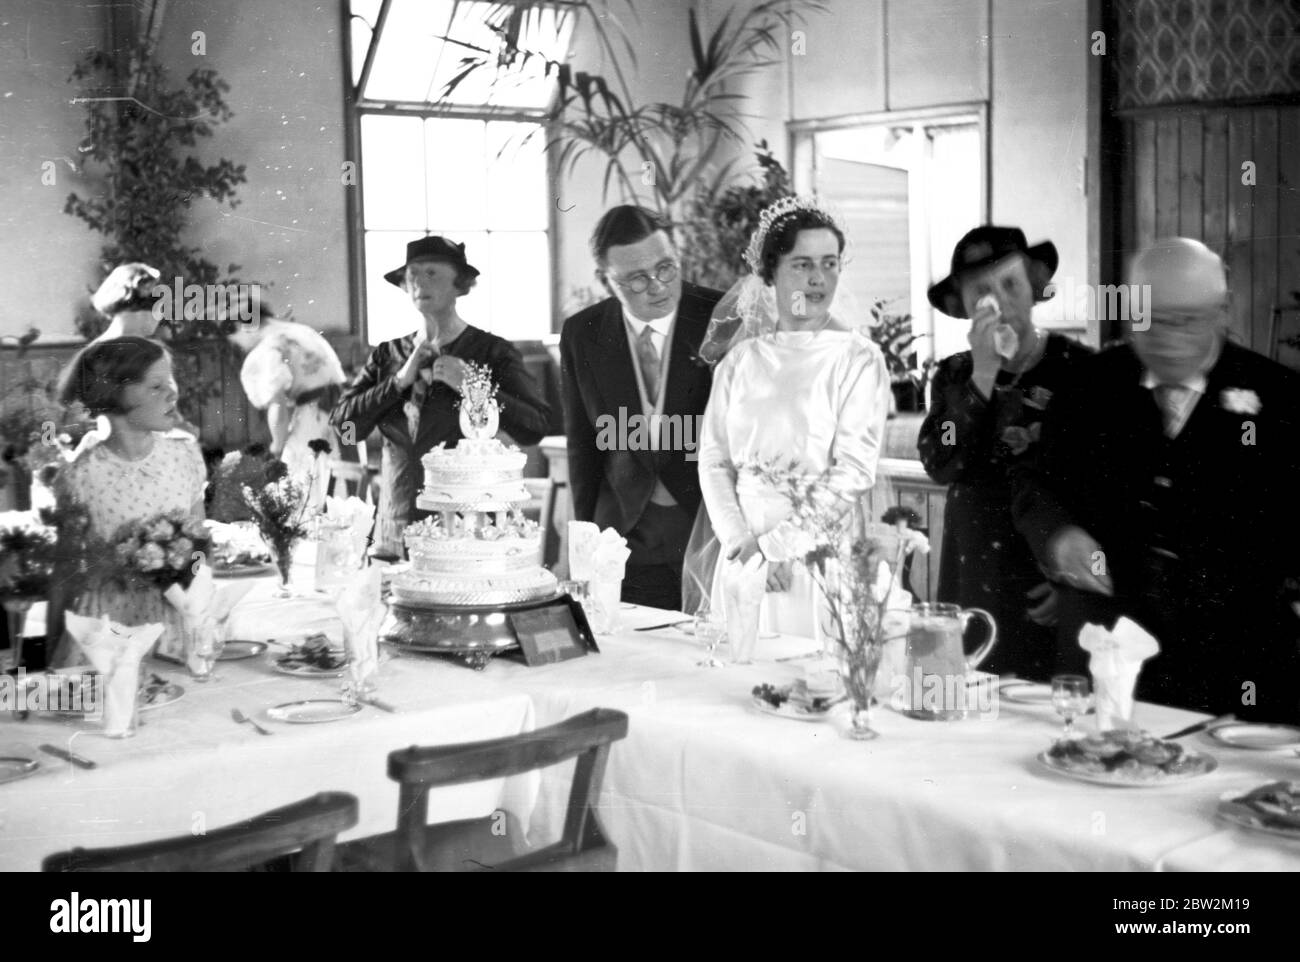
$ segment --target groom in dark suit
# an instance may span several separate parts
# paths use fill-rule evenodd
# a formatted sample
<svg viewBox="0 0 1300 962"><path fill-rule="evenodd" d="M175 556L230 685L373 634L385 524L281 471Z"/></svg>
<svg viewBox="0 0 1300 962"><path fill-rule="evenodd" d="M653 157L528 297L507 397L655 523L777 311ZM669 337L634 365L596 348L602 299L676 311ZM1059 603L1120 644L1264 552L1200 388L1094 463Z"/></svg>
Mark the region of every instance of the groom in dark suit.
<svg viewBox="0 0 1300 962"><path fill-rule="evenodd" d="M628 540L630 551L621 597L628 602L674 610L681 608L681 574L686 545L701 498L695 455L699 421L710 395L711 371L697 356L719 292L682 282L678 256L666 226L648 209L625 205L608 210L595 227L591 241L597 276L610 296L565 320L561 341L564 412L575 519L614 528Z"/></svg>
<svg viewBox="0 0 1300 962"><path fill-rule="evenodd" d="M1300 563L1300 375L1226 340L1228 292L1222 261L1200 242L1175 237L1138 255L1130 273L1130 305L1136 290L1149 302L1145 317L1134 324L1129 342L1079 362L1076 378L1053 401L1039 461L1020 476L1013 514L1044 569L1061 584L1062 665L1086 669L1077 631L1087 621L1110 626L1119 615L1128 615L1155 636L1162 650L1143 666L1137 697L1204 711L1279 721L1300 721L1300 622L1293 604Z"/></svg>

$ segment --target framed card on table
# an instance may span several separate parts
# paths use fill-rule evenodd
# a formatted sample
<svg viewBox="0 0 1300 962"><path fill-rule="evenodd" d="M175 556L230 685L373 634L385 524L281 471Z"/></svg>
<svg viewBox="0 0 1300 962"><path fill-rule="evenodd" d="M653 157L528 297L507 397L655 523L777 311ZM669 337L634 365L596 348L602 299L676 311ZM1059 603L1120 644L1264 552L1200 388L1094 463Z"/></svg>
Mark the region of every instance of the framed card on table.
<svg viewBox="0 0 1300 962"><path fill-rule="evenodd" d="M591 652L600 652L581 605L566 595L557 600L535 608L512 611L509 616L525 662L531 667L581 657Z"/></svg>

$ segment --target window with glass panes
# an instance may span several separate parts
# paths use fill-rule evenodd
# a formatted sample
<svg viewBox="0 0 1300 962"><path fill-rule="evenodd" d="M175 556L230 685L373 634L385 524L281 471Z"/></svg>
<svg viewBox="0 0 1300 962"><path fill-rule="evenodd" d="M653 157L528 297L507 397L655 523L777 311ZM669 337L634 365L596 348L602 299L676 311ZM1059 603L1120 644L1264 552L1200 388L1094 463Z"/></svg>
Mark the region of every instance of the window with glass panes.
<svg viewBox="0 0 1300 962"><path fill-rule="evenodd" d="M538 339L552 330L551 251L544 116L552 85L537 71L492 86L485 77L472 76L456 89L452 103L438 101L448 80L459 71L460 49L440 38L452 37L469 42L484 41L482 17L491 4L448 0L352 0L353 96L359 119L362 241L357 254L363 259L365 332L371 345L411 332L421 321L405 292L382 279L384 274L403 263L407 243L431 233L465 245L467 260L481 271L476 287L457 301L457 311L469 323L511 340ZM537 43L567 46L567 32L554 24Z"/></svg>

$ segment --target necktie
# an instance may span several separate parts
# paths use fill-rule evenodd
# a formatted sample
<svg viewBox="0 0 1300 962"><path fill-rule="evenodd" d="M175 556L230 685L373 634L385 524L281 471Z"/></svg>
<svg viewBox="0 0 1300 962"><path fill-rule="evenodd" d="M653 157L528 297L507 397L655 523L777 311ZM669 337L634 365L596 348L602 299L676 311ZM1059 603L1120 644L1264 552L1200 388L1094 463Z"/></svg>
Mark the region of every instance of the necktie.
<svg viewBox="0 0 1300 962"><path fill-rule="evenodd" d="M1175 438L1181 430L1184 422L1183 413L1184 406L1191 389L1183 385L1167 384L1159 384L1154 389L1157 403L1162 413L1166 435L1171 438Z"/></svg>
<svg viewBox="0 0 1300 962"><path fill-rule="evenodd" d="M647 397L651 404L656 404L658 399L660 365L660 361L652 340L655 331L647 324L637 338L636 353L641 371Z"/></svg>

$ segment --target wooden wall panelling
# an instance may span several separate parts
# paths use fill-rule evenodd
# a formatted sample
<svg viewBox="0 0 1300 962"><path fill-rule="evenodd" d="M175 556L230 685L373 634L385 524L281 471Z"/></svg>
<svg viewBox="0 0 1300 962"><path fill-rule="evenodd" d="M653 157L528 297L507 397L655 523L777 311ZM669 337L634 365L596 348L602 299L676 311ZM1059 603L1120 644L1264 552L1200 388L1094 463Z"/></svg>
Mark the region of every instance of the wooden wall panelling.
<svg viewBox="0 0 1300 962"><path fill-rule="evenodd" d="M1155 236L1160 237L1176 235L1179 230L1179 179L1181 132L1181 123L1177 114L1172 112L1156 120L1156 148L1155 211L1156 227Z"/></svg>
<svg viewBox="0 0 1300 962"><path fill-rule="evenodd" d="M1233 332L1241 343L1251 347L1252 273L1252 238L1254 230L1254 187L1243 184L1243 164L1253 156L1253 112L1245 109L1228 111L1227 201L1228 239L1226 260L1233 297L1231 309Z"/></svg>
<svg viewBox="0 0 1300 962"><path fill-rule="evenodd" d="M1279 181L1278 172L1278 110L1270 107L1254 110L1254 157L1248 158L1256 162L1256 185L1254 189L1252 248L1252 310L1250 318L1251 346L1266 355L1269 350L1267 343L1272 310L1276 300L1278 287L1277 264L1278 231L1277 226Z"/></svg>
<svg viewBox="0 0 1300 962"><path fill-rule="evenodd" d="M1203 182L1205 174L1203 151L1203 115L1198 111L1185 111L1180 116L1179 184L1179 235L1202 240L1203 222Z"/></svg>
<svg viewBox="0 0 1300 962"><path fill-rule="evenodd" d="M1226 258L1227 244L1227 217L1228 179L1231 175L1228 164L1228 131L1227 114L1223 111L1211 111L1204 115L1203 146L1204 170L1200 238L1217 253Z"/></svg>
<svg viewBox="0 0 1300 962"><path fill-rule="evenodd" d="M1148 246L1156 236L1156 144L1156 124L1154 120L1140 117L1132 122L1134 151L1133 162L1133 180L1125 194L1133 198L1135 210L1135 233L1126 236L1126 241L1132 249L1131 253Z"/></svg>
<svg viewBox="0 0 1300 962"><path fill-rule="evenodd" d="M1278 248L1278 307L1300 307L1300 108L1284 108L1279 111L1278 140L1279 182L1277 224ZM1271 345L1264 345L1261 350L1271 349Z"/></svg>

